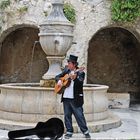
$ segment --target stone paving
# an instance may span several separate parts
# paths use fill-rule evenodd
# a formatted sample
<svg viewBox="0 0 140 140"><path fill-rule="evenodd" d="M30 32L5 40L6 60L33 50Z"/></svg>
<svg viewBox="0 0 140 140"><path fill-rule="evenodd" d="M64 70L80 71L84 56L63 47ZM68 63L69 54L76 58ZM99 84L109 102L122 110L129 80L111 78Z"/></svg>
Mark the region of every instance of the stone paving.
<svg viewBox="0 0 140 140"><path fill-rule="evenodd" d="M124 109L111 109L112 112L117 115L121 118L122 124L120 127L116 128L101 132L95 133L91 133L91 139L94 140L110 140L108 139L115 140L124 140L122 139L131 140L140 140L140 111L138 110ZM78 133L74 134L72 138L69 139L72 140L83 140L85 139L83 135L83 134L80 133L76 134ZM7 135L8 131L6 130L0 130L0 140L6 140L8 139ZM35 136L29 136L24 139L39 139Z"/></svg>

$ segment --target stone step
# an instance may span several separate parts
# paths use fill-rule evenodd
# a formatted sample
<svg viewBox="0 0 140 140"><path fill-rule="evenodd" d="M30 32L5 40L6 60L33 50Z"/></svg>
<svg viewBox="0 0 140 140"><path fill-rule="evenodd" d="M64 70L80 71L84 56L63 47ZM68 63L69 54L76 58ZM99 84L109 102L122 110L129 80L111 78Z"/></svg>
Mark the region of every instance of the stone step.
<svg viewBox="0 0 140 140"><path fill-rule="evenodd" d="M109 115L110 116L106 119L98 121L91 122L87 122L88 127L91 133L92 132L98 132L106 130L113 128L119 127L121 125L121 121L119 117L110 112ZM0 119L0 127L1 129L12 130L24 129L33 128L36 126L36 123L30 123L13 121ZM77 123L75 123L73 124L74 130L75 134L76 133L80 132L80 130L78 126L77 127Z"/></svg>

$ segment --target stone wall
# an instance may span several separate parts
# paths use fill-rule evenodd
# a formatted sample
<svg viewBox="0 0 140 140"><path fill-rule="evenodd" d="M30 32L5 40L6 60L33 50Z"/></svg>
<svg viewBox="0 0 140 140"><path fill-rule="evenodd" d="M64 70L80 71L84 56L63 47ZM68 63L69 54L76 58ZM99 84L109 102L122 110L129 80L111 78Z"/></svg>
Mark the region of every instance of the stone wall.
<svg viewBox="0 0 140 140"><path fill-rule="evenodd" d="M87 69L89 61L95 61L91 59L90 60L88 59L89 51L89 44L93 37L100 31L114 27L120 27L126 30L127 30L135 36L139 43L140 41L140 23L139 19L137 20L132 24L122 24L114 23L111 19L111 13L110 9L111 1L109 0L66 0L63 2L68 2L72 4L74 6L76 13L76 20L74 32L74 41L77 44L73 44L67 53L67 56L71 53L79 56L79 66L84 65ZM4 40L8 35L16 30L21 28L30 27L34 29L38 29L40 24L44 21L46 17L46 13L50 14L49 13L51 10L51 0L38 0L40 1L34 0L11 0L11 2L10 6L5 9L0 11L0 16L2 17L0 20L0 24L1 28L0 33L0 46L4 45L2 44ZM64 66L66 63L66 58L63 63ZM102 84L107 84L105 80ZM93 68L91 67L90 67L86 70L91 69ZM97 55L101 55L103 54L99 54Z"/></svg>
<svg viewBox="0 0 140 140"><path fill-rule="evenodd" d="M76 11L76 21L74 35L74 41L78 43L74 45L73 45L67 54L71 53L75 53L74 54L79 56L80 64L85 64L87 55L85 52L87 52L88 47L88 43L89 41L96 31L98 31L100 28L108 25L110 21L110 2L108 1L94 1L94 2L78 0L77 1L73 0L67 0L64 2L70 2L74 7ZM50 0L46 0L46 1L42 0L38 1L34 0L25 0L17 1L11 0L11 5L3 11L1 11L1 15L4 17L1 19L1 25L2 27L1 32L1 36L0 41L2 41L8 33L22 25L23 26L34 26L38 27L40 23L42 23L45 19L45 12L49 13L51 9L51 5ZM23 10L23 9L27 7L27 11Z"/></svg>
<svg viewBox="0 0 140 140"><path fill-rule="evenodd" d="M89 41L96 32L100 29L105 27L114 25L111 20L110 6L111 2L110 0L102 1L104 0L66 0L63 2L68 2L72 4L74 7L76 11L76 21L74 35L74 41L78 43L74 45L73 45L69 51L68 54L70 53L74 53L79 56L80 64L85 64L87 61L87 57L88 45ZM1 20L1 27L2 25L1 33L2 37L1 35L0 41L2 41L6 35L9 30L10 33L13 27L13 31L16 27L23 25L34 26L38 27L40 23L42 23L45 19L46 18L45 13L49 13L51 9L51 0L45 0L47 1L41 0L38 1L34 0L23 0L17 1L11 0L11 5L3 11L1 10L0 14L4 17ZM140 24L135 24L137 25L133 25L138 33L140 32L139 25ZM28 8L25 10L23 9Z"/></svg>

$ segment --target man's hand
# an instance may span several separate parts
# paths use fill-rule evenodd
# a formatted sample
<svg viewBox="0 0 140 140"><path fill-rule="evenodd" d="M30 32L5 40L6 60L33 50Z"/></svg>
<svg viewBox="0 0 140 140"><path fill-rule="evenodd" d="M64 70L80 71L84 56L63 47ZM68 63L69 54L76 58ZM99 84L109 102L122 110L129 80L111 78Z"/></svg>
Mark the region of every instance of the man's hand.
<svg viewBox="0 0 140 140"><path fill-rule="evenodd" d="M69 74L69 76L73 81L77 76L77 74Z"/></svg>
<svg viewBox="0 0 140 140"><path fill-rule="evenodd" d="M57 83L58 86L62 86L62 81L60 79Z"/></svg>

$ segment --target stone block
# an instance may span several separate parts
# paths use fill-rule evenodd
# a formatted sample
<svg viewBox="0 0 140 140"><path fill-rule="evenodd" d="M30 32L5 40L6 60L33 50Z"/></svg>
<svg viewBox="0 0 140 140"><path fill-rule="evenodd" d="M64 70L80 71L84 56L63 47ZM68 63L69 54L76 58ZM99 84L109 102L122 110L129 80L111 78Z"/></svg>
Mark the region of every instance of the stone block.
<svg viewBox="0 0 140 140"><path fill-rule="evenodd" d="M107 94L109 102L108 107L111 108L129 108L130 100L130 95L127 93L109 93Z"/></svg>

